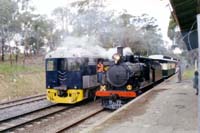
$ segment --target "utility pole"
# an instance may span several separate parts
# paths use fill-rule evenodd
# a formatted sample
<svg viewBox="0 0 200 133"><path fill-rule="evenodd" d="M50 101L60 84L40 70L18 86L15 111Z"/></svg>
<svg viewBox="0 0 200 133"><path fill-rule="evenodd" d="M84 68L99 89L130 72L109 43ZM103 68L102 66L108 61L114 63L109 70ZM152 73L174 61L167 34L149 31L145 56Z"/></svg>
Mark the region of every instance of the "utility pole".
<svg viewBox="0 0 200 133"><path fill-rule="evenodd" d="M198 39L198 69L197 67L198 71L198 74L199 72L198 77L198 89L200 93L200 72L199 74L200 70L200 66L199 68L200 64L200 14L198 14L197 17L197 25ZM198 94L198 133L200 133L200 94Z"/></svg>
<svg viewBox="0 0 200 133"><path fill-rule="evenodd" d="M5 48L4 49L5 45L5 40L3 36L1 40L2 46L2 55L1 59L4 63L5 54L5 50L4 52Z"/></svg>

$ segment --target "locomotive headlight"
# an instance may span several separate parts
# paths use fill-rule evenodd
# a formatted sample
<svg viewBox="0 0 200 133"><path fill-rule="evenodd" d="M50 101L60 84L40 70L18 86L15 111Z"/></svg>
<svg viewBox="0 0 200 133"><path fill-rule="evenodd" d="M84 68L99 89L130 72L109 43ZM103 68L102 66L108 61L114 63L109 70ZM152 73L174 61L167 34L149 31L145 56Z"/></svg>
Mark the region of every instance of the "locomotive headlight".
<svg viewBox="0 0 200 133"><path fill-rule="evenodd" d="M132 90L133 88L133 86L131 85L127 85L126 88L128 90Z"/></svg>
<svg viewBox="0 0 200 133"><path fill-rule="evenodd" d="M120 55L119 54L115 54L114 53L113 58L116 64L117 62L118 64L118 62L120 59Z"/></svg>

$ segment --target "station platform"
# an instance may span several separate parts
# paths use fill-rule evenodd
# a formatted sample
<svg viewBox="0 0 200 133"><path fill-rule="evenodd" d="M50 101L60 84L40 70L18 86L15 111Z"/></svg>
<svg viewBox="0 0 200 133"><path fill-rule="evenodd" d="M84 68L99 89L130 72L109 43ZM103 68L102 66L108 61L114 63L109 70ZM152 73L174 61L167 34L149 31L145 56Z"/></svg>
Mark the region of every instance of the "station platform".
<svg viewBox="0 0 200 133"><path fill-rule="evenodd" d="M115 112L111 115L99 122L94 126L82 132L109 133L197 133L198 126L197 123L197 108L198 96L194 94L196 93L192 86L192 80L184 80L180 83L177 83L177 77L176 75L166 80L149 91L133 100Z"/></svg>

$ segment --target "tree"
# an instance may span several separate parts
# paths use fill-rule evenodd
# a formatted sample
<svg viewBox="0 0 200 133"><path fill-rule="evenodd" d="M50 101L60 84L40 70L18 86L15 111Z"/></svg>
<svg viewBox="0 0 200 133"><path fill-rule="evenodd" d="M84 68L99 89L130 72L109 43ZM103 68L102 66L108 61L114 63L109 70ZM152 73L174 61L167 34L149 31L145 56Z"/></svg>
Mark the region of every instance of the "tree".
<svg viewBox="0 0 200 133"><path fill-rule="evenodd" d="M173 45L172 43L172 49L174 49L178 47L179 48L183 50L187 50L187 49L183 41L182 36L180 32L180 31L177 30L178 26L175 20L171 14L169 23L168 28L168 36L172 41Z"/></svg>
<svg viewBox="0 0 200 133"><path fill-rule="evenodd" d="M161 35L160 29L157 24L157 20L155 18L151 17L147 14L143 14L140 16L134 16L132 20L132 22L137 28L141 33L143 35L144 45L145 43L144 47L147 47L144 50L144 51L147 55L154 54L167 54L167 50L164 46L164 42L162 38L162 33Z"/></svg>
<svg viewBox="0 0 200 133"><path fill-rule="evenodd" d="M61 7L54 10L54 15L56 16L57 20L61 22L62 26L61 30L57 30L62 34L62 30L64 37L69 35L81 37L82 36L95 36L101 42L103 47L108 48L121 45L122 46L128 46L132 48L136 52L142 52L147 54L151 54L160 51L167 51L164 47L161 32L156 23L156 19L144 13L142 16L134 16L130 14L125 10L121 12L117 12L112 10L105 9L105 4L103 0L84 0L82 1L76 1L72 3L70 7L66 8L67 7ZM73 30L70 32L63 27L71 26Z"/></svg>
<svg viewBox="0 0 200 133"><path fill-rule="evenodd" d="M11 0L0 0L0 29L1 45L1 60L4 61L5 59L4 60L5 52L5 42L9 40L13 35L13 33L14 33L16 29L12 27L18 27L13 25L15 25L15 21L17 13L17 8L18 10L17 3Z"/></svg>
<svg viewBox="0 0 200 133"><path fill-rule="evenodd" d="M53 16L55 16L58 21L56 21L60 26L61 24L61 29L67 33L65 34L69 33L68 26L70 23L71 18L71 14L70 10L66 7L59 7L55 9L54 8L53 14L52 12Z"/></svg>

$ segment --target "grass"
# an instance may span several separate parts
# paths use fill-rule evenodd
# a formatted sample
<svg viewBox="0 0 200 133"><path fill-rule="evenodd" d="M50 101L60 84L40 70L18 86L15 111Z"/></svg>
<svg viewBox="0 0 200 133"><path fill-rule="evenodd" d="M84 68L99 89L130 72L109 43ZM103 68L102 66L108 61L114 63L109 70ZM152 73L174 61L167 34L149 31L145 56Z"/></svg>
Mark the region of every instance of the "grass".
<svg viewBox="0 0 200 133"><path fill-rule="evenodd" d="M39 72L35 73L27 73L21 74L23 73L11 75L0 75L0 96L0 101L5 101L22 97L26 97L32 95L38 94L45 93L46 89L45 88L45 76L44 72Z"/></svg>
<svg viewBox="0 0 200 133"><path fill-rule="evenodd" d="M18 64L14 63L11 66L10 62L0 62L0 101L6 101L19 98L37 94L45 93L46 89L45 88L45 76L44 63L42 59L43 58L34 58L32 59L27 59L26 64L24 65L21 63Z"/></svg>
<svg viewBox="0 0 200 133"><path fill-rule="evenodd" d="M183 78L186 79L192 79L194 76L194 72L195 70L191 68L190 69L186 69L183 74Z"/></svg>
<svg viewBox="0 0 200 133"><path fill-rule="evenodd" d="M39 72L44 71L43 68L42 68L38 66L31 65L27 66L26 65L24 66L20 64L15 64L11 65L10 63L0 63L0 74L15 74L19 73L34 72Z"/></svg>

